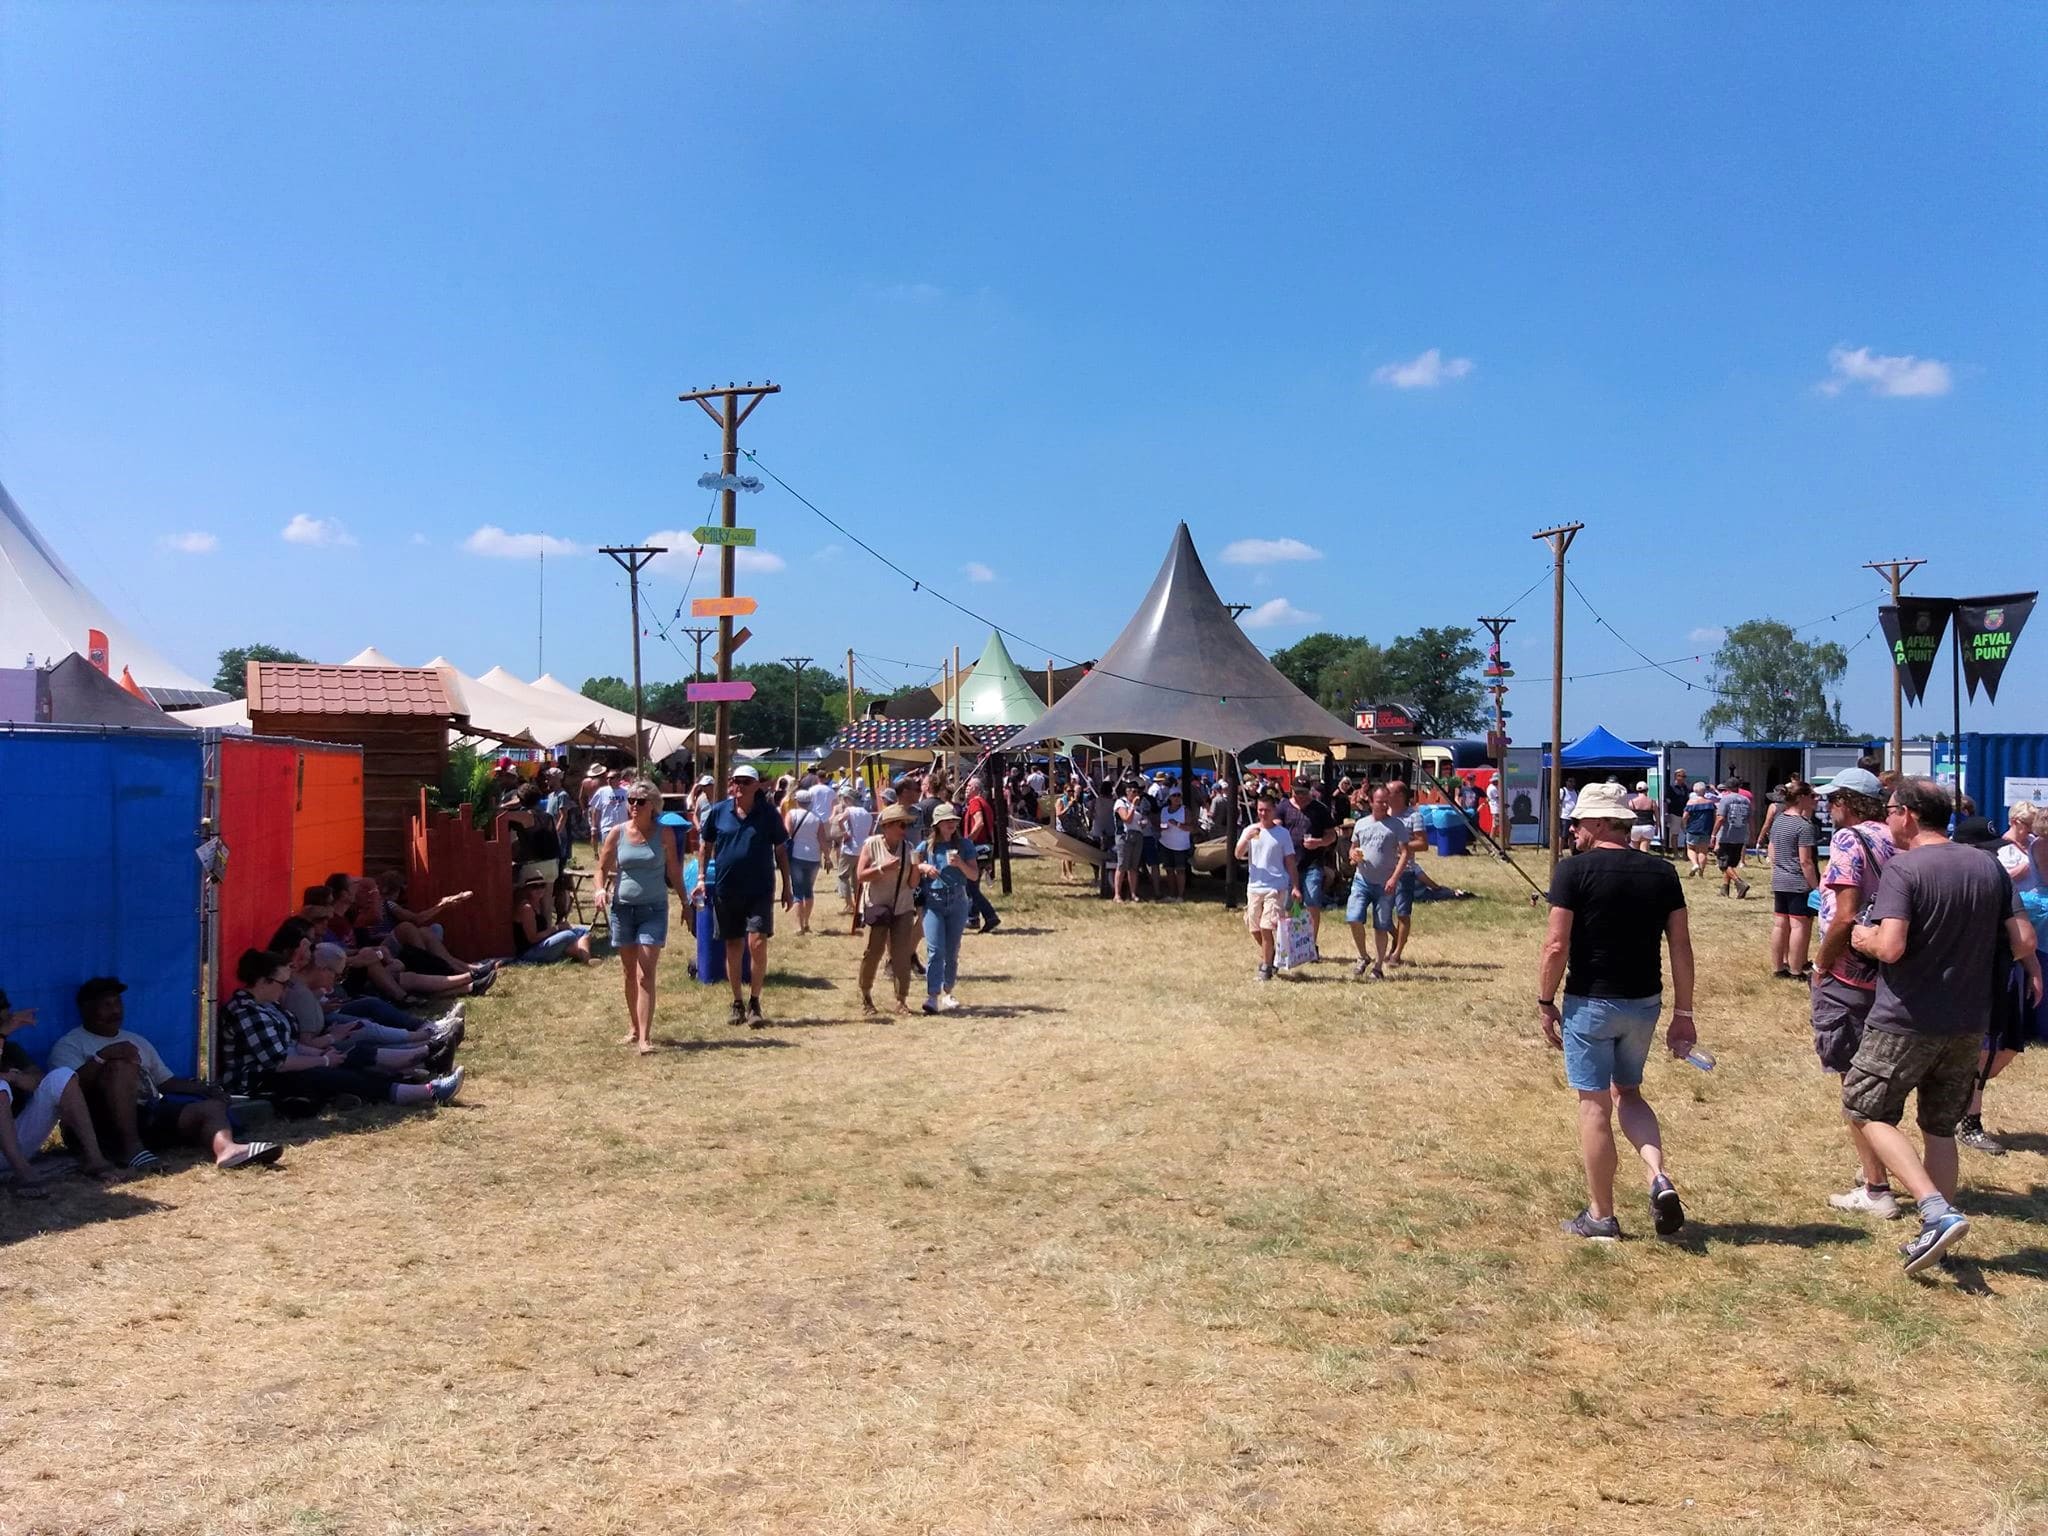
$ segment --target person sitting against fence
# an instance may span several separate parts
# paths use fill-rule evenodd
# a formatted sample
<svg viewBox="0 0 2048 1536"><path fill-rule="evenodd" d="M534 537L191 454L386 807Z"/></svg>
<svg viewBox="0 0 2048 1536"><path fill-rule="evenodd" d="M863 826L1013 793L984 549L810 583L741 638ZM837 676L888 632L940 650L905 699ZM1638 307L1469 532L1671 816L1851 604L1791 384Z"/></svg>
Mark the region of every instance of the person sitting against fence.
<svg viewBox="0 0 2048 1536"><path fill-rule="evenodd" d="M464 1004L458 1001L452 1014L432 1025L379 997L348 998L338 983L349 959L343 947L326 941L317 945L303 939L291 954L292 980L280 1001L292 1017L301 1043L328 1045L345 1052L367 1047L390 1055L367 1060L371 1064L403 1071L418 1067L436 1074L447 1070L465 1033Z"/></svg>
<svg viewBox="0 0 2048 1536"><path fill-rule="evenodd" d="M542 906L539 914L545 926L552 927L555 922L553 891L562 869L562 849L554 821L543 810L540 787L529 782L518 791L516 808L506 816L515 868L515 887L524 892L530 878L538 874L542 882L538 898Z"/></svg>
<svg viewBox="0 0 2048 1536"><path fill-rule="evenodd" d="M458 1094L464 1075L460 1066L428 1083L402 1083L384 1075L346 1065L347 1052L301 1045L291 1017L281 1005L282 995L292 979L288 956L251 948L238 959L235 972L239 985L222 1008L220 1036L222 1082L231 1093L267 1096L282 1106L316 1106L345 1098L410 1106L447 1103Z"/></svg>
<svg viewBox="0 0 2048 1536"><path fill-rule="evenodd" d="M82 1089L73 1070L62 1068L40 1071L25 1049L9 1036L32 1026L37 1018L33 1009L13 1010L5 993L0 991L0 1159L14 1175L14 1194L23 1199L45 1198L44 1176L32 1163L60 1121L79 1153L82 1171L102 1183L111 1182L119 1171L103 1156Z"/></svg>
<svg viewBox="0 0 2048 1536"><path fill-rule="evenodd" d="M585 964L594 963L589 944L590 929L553 920L546 874L535 868L524 875L513 906L513 957L520 964L546 964L571 958Z"/></svg>
<svg viewBox="0 0 2048 1536"><path fill-rule="evenodd" d="M417 912L404 905L407 878L400 870L388 869L373 882L363 879L355 881L356 907L355 944L374 942L384 945L409 968L428 974L457 974L491 966L489 961L473 962L456 957L446 946L444 929L438 919L455 906L473 898L469 890L458 891Z"/></svg>
<svg viewBox="0 0 2048 1536"><path fill-rule="evenodd" d="M495 966L449 976L412 970L380 943L356 943L354 929L347 943L330 938L330 929L313 926L297 916L282 923L268 945L272 951L291 956L302 937L316 944L326 942L340 943L348 958L340 980L345 994L350 998L376 997L397 1005L428 998L454 998L483 995L495 981Z"/></svg>
<svg viewBox="0 0 2048 1536"><path fill-rule="evenodd" d="M278 1162L284 1149L275 1143L239 1140L231 1121L225 1089L194 1079L174 1076L150 1040L125 1028L124 983L111 976L91 978L79 987L74 1000L82 1023L52 1044L47 1061L48 1069L75 1072L100 1141L115 1161L134 1172L161 1174L169 1171L157 1151L170 1146L187 1145L209 1151L217 1167L230 1169Z"/></svg>

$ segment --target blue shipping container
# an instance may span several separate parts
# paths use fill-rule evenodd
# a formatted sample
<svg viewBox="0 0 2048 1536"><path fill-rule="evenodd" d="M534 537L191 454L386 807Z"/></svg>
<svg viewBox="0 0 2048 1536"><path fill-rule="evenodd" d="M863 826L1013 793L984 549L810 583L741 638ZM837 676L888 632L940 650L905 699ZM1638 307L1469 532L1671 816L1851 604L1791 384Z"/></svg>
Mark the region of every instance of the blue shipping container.
<svg viewBox="0 0 2048 1536"><path fill-rule="evenodd" d="M1963 733L1964 787L1982 813L2002 830L2007 824L2009 806L2022 799L2048 807L2048 734Z"/></svg>

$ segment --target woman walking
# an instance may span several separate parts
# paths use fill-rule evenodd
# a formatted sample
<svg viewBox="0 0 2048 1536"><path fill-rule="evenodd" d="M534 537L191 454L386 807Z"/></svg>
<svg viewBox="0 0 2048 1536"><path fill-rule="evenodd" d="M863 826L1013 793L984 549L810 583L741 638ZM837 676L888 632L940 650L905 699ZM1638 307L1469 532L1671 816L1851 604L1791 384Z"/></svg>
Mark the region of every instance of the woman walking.
<svg viewBox="0 0 2048 1536"><path fill-rule="evenodd" d="M815 885L822 858L820 835L823 826L805 792L790 791L781 802L784 824L789 840L790 879L799 934L809 935Z"/></svg>
<svg viewBox="0 0 2048 1536"><path fill-rule="evenodd" d="M917 851L918 870L924 880L924 929L928 952L926 1013L951 1012L961 1006L955 994L960 946L971 905L970 891L979 881L979 862L974 848L961 834L961 814L952 804L941 802L931 812L931 836Z"/></svg>
<svg viewBox="0 0 2048 1536"><path fill-rule="evenodd" d="M855 878L861 920L868 934L860 969L860 991L864 1015L873 1018L880 1016L872 997L873 981L885 953L889 958L898 1014L909 1015L907 995L916 955L918 920L916 893L921 880L910 879L910 867L914 860L906 835L914 817L908 807L887 807L880 819L880 831L864 840L858 855Z"/></svg>
<svg viewBox="0 0 2048 1536"><path fill-rule="evenodd" d="M613 946L621 955L630 1032L620 1043L635 1046L640 1055L651 1054L658 962L667 936L670 891L685 889L675 842L655 823L660 799L651 780L633 779L626 791L627 820L607 833L599 858L598 912L609 913Z"/></svg>

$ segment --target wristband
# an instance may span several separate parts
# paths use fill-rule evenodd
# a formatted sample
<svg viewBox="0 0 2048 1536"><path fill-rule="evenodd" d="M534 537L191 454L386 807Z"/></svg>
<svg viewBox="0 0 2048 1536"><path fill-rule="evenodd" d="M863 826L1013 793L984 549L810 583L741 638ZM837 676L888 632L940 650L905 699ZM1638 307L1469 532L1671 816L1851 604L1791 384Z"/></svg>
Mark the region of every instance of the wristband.
<svg viewBox="0 0 2048 1536"><path fill-rule="evenodd" d="M1687 1009L1673 1009L1673 1018L1681 1017L1690 1018L1694 1016L1693 1010Z"/></svg>
<svg viewBox="0 0 2048 1536"><path fill-rule="evenodd" d="M1538 998L1538 1007L1553 1008L1557 1006L1554 998Z"/></svg>

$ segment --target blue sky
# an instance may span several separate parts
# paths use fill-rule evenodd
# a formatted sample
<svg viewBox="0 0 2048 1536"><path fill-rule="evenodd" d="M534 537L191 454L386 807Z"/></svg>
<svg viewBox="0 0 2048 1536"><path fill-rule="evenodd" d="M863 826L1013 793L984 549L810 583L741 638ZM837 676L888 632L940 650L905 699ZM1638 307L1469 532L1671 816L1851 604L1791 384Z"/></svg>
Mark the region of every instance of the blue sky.
<svg viewBox="0 0 2048 1536"><path fill-rule="evenodd" d="M1994 592L2039 586L2048 455L2048 63L2029 7L1862 9L1519 5L1411 7L138 4L8 5L0 71L0 478L89 584L201 676L220 647L260 639L338 660L371 643L400 658L536 670L536 574L530 534L585 548L697 525L715 430L678 391L748 377L784 383L744 433L765 464L934 587L1003 622L1025 667L1106 648L1185 517L1225 597L1253 603L1269 648L1323 627L1381 637L1498 610L1544 573L1534 528L1581 519L1572 573L1618 634L1657 660L1709 652L1714 630L1760 614L1807 621L1875 595L1863 559L1927 555L1917 591ZM875 656L861 679L914 680L986 631L901 582L775 488L743 503L771 564L741 580L762 605L745 658ZM609 561L565 549L547 560L546 668L569 680L628 669L623 593ZM1652 670L1575 681L1566 725L1695 738L1702 697ZM2048 629L2021 641L1996 708L1966 705L1965 726L2039 729L2048 700ZM1888 672L1876 637L1853 653L1845 711L1859 729L1888 726ZM1574 599L1567 626L1574 675L1638 664ZM1549 675L1547 589L1519 604L1509 652L1528 683ZM1232 541L1289 539L1320 558L1226 564ZM659 618L681 601L687 561L650 582ZM1542 734L1545 689L1519 698L1518 737ZM1824 627L1848 644L1869 630L1874 605ZM1908 728L1946 726L1945 682ZM649 673L675 676L678 655L650 637Z"/></svg>

